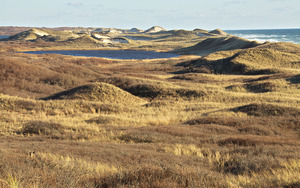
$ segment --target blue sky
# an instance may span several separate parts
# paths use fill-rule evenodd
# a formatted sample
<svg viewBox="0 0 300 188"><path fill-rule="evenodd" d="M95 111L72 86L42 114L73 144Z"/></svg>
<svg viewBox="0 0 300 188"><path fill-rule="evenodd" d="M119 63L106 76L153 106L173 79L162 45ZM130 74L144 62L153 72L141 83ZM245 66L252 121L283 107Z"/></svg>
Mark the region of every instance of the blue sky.
<svg viewBox="0 0 300 188"><path fill-rule="evenodd" d="M190 29L199 28L208 30L217 28L224 29L261 29L284 28L300 28L300 0L197 0L146 0L104 0L50 0L46 1L40 0L0 0L0 26L26 26L43 27L79 26L88 27L112 27L128 29L134 27L145 29L155 25L161 26L167 29Z"/></svg>

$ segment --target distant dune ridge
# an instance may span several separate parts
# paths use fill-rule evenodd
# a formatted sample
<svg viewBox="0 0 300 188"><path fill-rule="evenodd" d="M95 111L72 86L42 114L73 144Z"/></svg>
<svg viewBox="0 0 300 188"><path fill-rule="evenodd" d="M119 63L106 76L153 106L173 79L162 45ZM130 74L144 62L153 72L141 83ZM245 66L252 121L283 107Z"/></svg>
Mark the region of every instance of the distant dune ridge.
<svg viewBox="0 0 300 188"><path fill-rule="evenodd" d="M53 31L45 29L36 29L34 28L17 34L9 37L8 40L21 40L26 41L31 40L29 41L34 41L38 39L48 41L66 41L66 40L78 38L87 35L84 33L76 33L69 31Z"/></svg>
<svg viewBox="0 0 300 188"><path fill-rule="evenodd" d="M102 44L100 41L90 36L80 36L82 37L75 38L71 38L66 41L63 42L65 42L69 45L71 46L75 45L75 46L79 44L83 44L91 46L95 46L96 47Z"/></svg>
<svg viewBox="0 0 300 188"><path fill-rule="evenodd" d="M115 29L116 30L111 29L111 30L100 29L96 30L97 32L94 31L90 33L88 33L81 31L54 31L43 29L30 29L30 30L19 33L8 38L7 40L33 41L37 41L37 40L49 42L65 42L70 45L74 46L78 46L83 45L94 47L98 46L102 44L108 44L129 43L129 42L126 38L122 37L117 37L119 32L119 31ZM108 34L99 34L103 32L105 32Z"/></svg>
<svg viewBox="0 0 300 188"><path fill-rule="evenodd" d="M139 42L134 44L135 46L126 46L126 44L131 44L137 41L144 41L142 42L161 40L171 48L175 45L170 44L179 42L177 38L180 37L180 40L184 40L181 45L185 47L190 43L195 44L193 39L200 41L202 37L214 37L227 36L227 34L219 29L209 32L206 30L200 29L196 29L192 31L180 29L178 30L167 30L159 26L154 26L144 31L137 28L128 29L106 28L38 28L34 28L12 35L7 39L2 39L2 41L21 41L46 42L58 42L57 46L67 46L67 48L78 48L83 47L90 48L113 47L119 47L123 45L127 48L131 47L136 49L136 46L146 48L156 48L156 46L152 44L144 44ZM187 53L184 49L174 52L176 53L185 54L194 53L191 47ZM0 28L5 31L13 28ZM162 51L168 51L163 46ZM176 47L179 44L175 44ZM210 53L215 51L209 51ZM15 29L11 31L17 30Z"/></svg>
<svg viewBox="0 0 300 188"><path fill-rule="evenodd" d="M167 30L159 26L154 26L150 28L143 32L146 33L155 33L163 31L165 31Z"/></svg>
<svg viewBox="0 0 300 188"><path fill-rule="evenodd" d="M197 34L193 31L183 30L172 30L168 32L170 33L174 36L183 37L194 35Z"/></svg>
<svg viewBox="0 0 300 188"><path fill-rule="evenodd" d="M54 28L50 29L42 28L32 28L28 30L19 33L11 36L7 40L33 41L39 40L41 41L54 42L61 41L59 42L73 41L73 43L76 39L83 40L79 38L87 39L87 38L91 37L98 40L104 44L123 43L131 43L125 37L129 34L133 35L136 34L171 34L170 37L199 37L220 36L227 35L223 30L217 29L210 32L202 29L196 29L192 31L180 29L181 30L167 30L159 26L154 26L144 31L137 28L127 29L105 28L74 28L73 30L69 28L64 28L67 30L63 30L63 28ZM140 39L136 36L127 36L130 38L135 39ZM94 40L90 39L92 46L95 42ZM140 36L140 38L145 38L145 36ZM80 43L77 44L79 47Z"/></svg>
<svg viewBox="0 0 300 188"><path fill-rule="evenodd" d="M228 34L220 29L215 29L215 30L208 32L212 34L223 35L228 35Z"/></svg>
<svg viewBox="0 0 300 188"><path fill-rule="evenodd" d="M34 40L40 37L47 36L49 35L49 33L45 31L36 29L30 29L30 30L19 33L10 37L9 39L12 40Z"/></svg>
<svg viewBox="0 0 300 188"><path fill-rule="evenodd" d="M139 33L143 32L143 30L136 28L132 28L126 32L133 33Z"/></svg>

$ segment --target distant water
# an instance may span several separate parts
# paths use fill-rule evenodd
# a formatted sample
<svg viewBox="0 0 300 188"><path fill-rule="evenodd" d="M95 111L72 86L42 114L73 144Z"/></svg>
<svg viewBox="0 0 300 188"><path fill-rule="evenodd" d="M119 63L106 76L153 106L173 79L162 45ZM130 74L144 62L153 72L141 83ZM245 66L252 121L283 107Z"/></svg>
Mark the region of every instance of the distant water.
<svg viewBox="0 0 300 188"><path fill-rule="evenodd" d="M75 56L96 57L100 57L114 59L152 59L169 58L176 57L180 56L178 54L168 53L149 51L145 51L125 50L57 50L53 51L31 51L25 52L23 53L36 54L55 54L70 55Z"/></svg>
<svg viewBox="0 0 300 188"><path fill-rule="evenodd" d="M0 39L10 38L9 37L11 36L9 35L0 35Z"/></svg>
<svg viewBox="0 0 300 188"><path fill-rule="evenodd" d="M249 40L255 40L260 42L264 42L268 41L273 42L291 42L296 44L300 44L300 29L267 29L265 30L225 30L226 33L233 35L248 39Z"/></svg>

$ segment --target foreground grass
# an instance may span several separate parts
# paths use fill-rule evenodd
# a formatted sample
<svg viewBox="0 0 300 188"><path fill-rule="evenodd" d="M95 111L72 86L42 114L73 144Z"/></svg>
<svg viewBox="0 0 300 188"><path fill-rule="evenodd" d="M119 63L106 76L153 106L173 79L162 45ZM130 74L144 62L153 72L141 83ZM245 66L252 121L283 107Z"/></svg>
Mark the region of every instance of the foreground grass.
<svg viewBox="0 0 300 188"><path fill-rule="evenodd" d="M298 174L299 138L299 116L275 116L263 113L258 116L251 116L244 112L235 111L236 107L243 106L239 103L229 103L207 102L194 100L182 100L178 101L168 100L151 102L146 105L129 106L100 104L95 111L94 102L76 101L38 101L1 95L6 107L1 110L1 172L2 186L39 187L49 186L74 187L120 187L124 186L161 187L197 187L201 186L216 187L238 186L236 187L259 187L263 185L274 187L287 187L299 184ZM281 99L284 106L290 102L291 98L286 101ZM26 109L26 102L32 102L31 106ZM276 107L281 106L278 102L273 101ZM35 151L33 158L28 154ZM17 106L22 101L25 106Z"/></svg>

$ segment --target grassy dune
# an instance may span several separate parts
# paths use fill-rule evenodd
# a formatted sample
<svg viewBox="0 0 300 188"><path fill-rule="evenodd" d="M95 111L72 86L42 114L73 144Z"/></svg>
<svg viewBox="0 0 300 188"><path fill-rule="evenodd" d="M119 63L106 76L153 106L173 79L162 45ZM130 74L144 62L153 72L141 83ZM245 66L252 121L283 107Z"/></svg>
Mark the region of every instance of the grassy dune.
<svg viewBox="0 0 300 188"><path fill-rule="evenodd" d="M260 44L257 42L253 41L249 41L245 39L233 36L219 36L215 37L211 37L204 40L193 46L177 50L174 51L177 53L182 54L186 54L205 55L215 52L220 51L226 51L238 49L244 49L258 46Z"/></svg>
<svg viewBox="0 0 300 188"><path fill-rule="evenodd" d="M260 45L256 47L241 49L222 51L218 49L218 51L207 55L202 57L197 60L187 62L179 64L181 66L188 67L190 72L202 72L220 74L231 74L254 75L270 74L281 73L299 73L300 49L299 45L280 43L276 45L266 43ZM216 49L217 48L224 45L217 45ZM198 52L192 52L196 54ZM200 52L203 50L199 50Z"/></svg>
<svg viewBox="0 0 300 188"><path fill-rule="evenodd" d="M300 118L299 45L284 43L269 43L224 51L219 50L205 56L181 56L177 58L146 60L115 60L99 58L75 57L51 54L41 55L33 55L7 52L4 48L14 50L27 48L26 43L1 41L0 61L0 187L300 187L300 181ZM164 38L143 42L134 40L132 48L146 48L158 50L165 47L173 50L178 47L185 48L180 41L175 42L172 35L169 42ZM42 48L39 41L28 43L37 48ZM187 33L180 31L175 33L180 37ZM48 48L57 48L51 43L46 43ZM202 42L204 37L188 44ZM203 49L198 48L191 54L195 54ZM211 41L217 38L213 35Z"/></svg>

